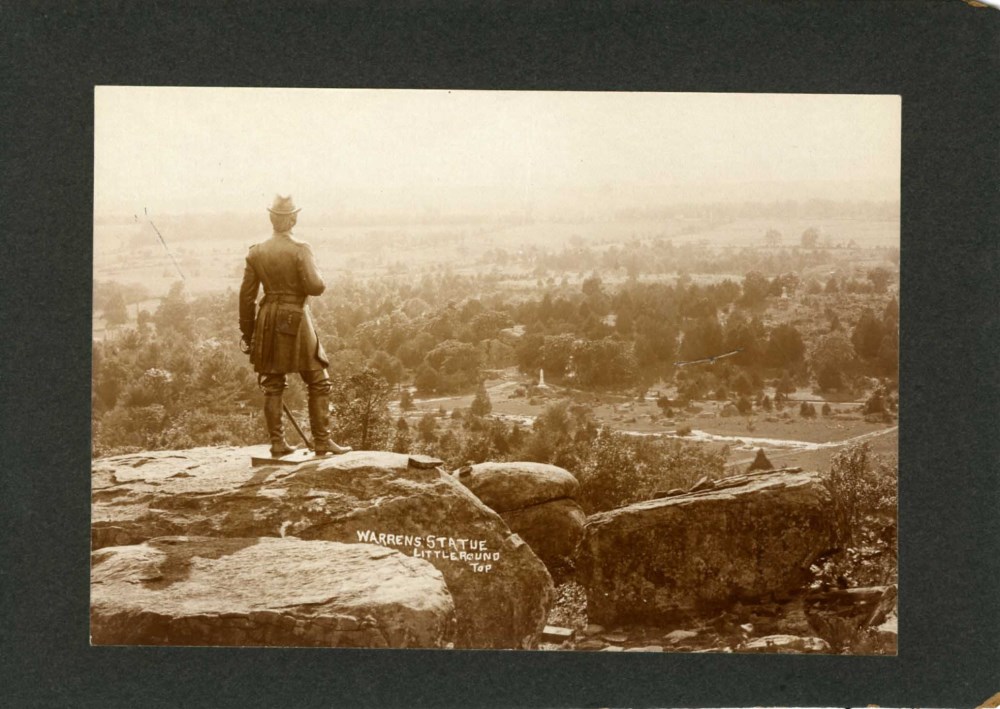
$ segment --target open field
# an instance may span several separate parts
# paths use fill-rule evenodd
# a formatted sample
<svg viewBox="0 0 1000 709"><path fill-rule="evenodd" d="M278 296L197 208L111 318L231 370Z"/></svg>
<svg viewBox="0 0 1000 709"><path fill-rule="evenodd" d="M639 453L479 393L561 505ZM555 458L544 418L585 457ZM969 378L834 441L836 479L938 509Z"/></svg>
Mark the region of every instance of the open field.
<svg viewBox="0 0 1000 709"><path fill-rule="evenodd" d="M503 379L486 380L486 387L491 399L493 413L514 419L532 419L547 406L564 399L589 406L596 420L617 430L646 434L670 433L680 426L688 425L714 435L793 439L821 443L852 437L884 429L886 424L866 423L857 411L858 403L831 401L832 416L809 420L798 417L798 403L809 400L819 407L826 399L804 390L790 394L790 403L784 410L791 418L781 419L782 412L775 411L765 414L755 410L751 431L745 416L724 417L719 414L726 403L710 400L693 402L700 411L693 413L678 410L674 418L664 418L654 398L648 396L643 402L619 395L573 392L553 386L548 394L529 397L515 393L526 385L527 379L512 369L506 372ZM474 395L465 395L413 399L419 411L437 411L442 407L448 410L468 408ZM766 393L773 397L774 391L766 388Z"/></svg>
<svg viewBox="0 0 1000 709"><path fill-rule="evenodd" d="M761 237L771 228L782 233L781 246L787 247L799 245L801 235L806 229L815 228L820 232L820 243L827 239L833 244L847 244L852 240L860 248L897 247L900 241L899 220L876 221L856 219L742 219L707 229L696 237L727 246L756 246L762 243Z"/></svg>
<svg viewBox="0 0 1000 709"><path fill-rule="evenodd" d="M713 401L694 402L701 411L694 414L683 412L674 418L665 418L652 398L641 402L614 395L570 394L553 387L546 395L529 397L514 393L522 386L515 372L509 371L506 378L486 381L494 415L527 426L548 406L561 400L588 404L597 423L625 433L674 437L678 428L690 426L693 432L682 439L701 442L714 448L729 447L729 465L735 467L749 465L757 449L762 447L774 464L825 469L836 451L850 444L867 440L881 456L896 457L898 437L896 424L866 422L857 410L856 403L832 403L832 416L818 416L814 419L804 419L798 415L798 401L822 402L819 398L804 391L791 395L792 400L784 412L755 413L751 419L752 431L745 416L722 417L719 413L724 403ZM421 414L468 408L472 401L472 395L414 399L415 408L408 416L414 424Z"/></svg>
<svg viewBox="0 0 1000 709"><path fill-rule="evenodd" d="M827 470L833 455L851 443L814 450L769 450L765 448L765 452L775 467L801 467L807 470ZM896 460L898 456L898 428L893 427L874 432L863 440L870 443L873 453L887 460ZM754 457L754 453L742 452L730 454L729 465L733 468L742 468L748 466ZM852 443L860 441L846 439Z"/></svg>

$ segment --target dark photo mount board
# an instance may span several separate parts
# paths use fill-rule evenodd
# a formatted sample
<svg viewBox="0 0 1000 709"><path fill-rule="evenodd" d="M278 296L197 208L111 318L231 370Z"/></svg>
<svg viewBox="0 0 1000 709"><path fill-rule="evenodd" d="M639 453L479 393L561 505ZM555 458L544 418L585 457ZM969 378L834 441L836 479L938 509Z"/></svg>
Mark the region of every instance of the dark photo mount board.
<svg viewBox="0 0 1000 709"><path fill-rule="evenodd" d="M998 620L998 357L998 149L1000 12L955 0L892 2L805 2L533 3L273 3L199 4L185 8L173 3L4 3L0 10L3 37L2 196L4 258L1 264L3 369L0 396L4 403L0 586L0 701L7 706L379 706L976 706L1000 690L1000 624ZM896 658L583 653L88 647L88 623L93 87L101 84L158 85L901 94L902 98L900 521L900 647Z"/></svg>

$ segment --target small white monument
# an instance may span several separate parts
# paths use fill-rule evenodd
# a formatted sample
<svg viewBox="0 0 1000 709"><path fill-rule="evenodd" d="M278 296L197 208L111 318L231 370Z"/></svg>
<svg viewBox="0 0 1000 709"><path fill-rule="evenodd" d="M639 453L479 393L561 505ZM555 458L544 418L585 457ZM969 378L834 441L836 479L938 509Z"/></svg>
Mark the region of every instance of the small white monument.
<svg viewBox="0 0 1000 709"><path fill-rule="evenodd" d="M536 388L543 389L548 389L549 387L545 384L544 375L544 370L540 368L539 375L539 380Z"/></svg>

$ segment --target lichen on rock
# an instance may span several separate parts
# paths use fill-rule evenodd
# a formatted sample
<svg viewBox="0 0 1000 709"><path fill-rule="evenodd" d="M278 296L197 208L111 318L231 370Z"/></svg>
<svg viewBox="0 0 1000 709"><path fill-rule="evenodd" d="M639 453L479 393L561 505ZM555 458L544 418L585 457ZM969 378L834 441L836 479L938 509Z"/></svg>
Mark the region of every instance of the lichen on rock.
<svg viewBox="0 0 1000 709"><path fill-rule="evenodd" d="M729 478L711 486L684 494L639 503L589 516L578 559L578 578L587 590L590 620L606 625L628 620L671 621L693 611L723 606L739 599L753 599L798 590L807 578L810 563L835 543L829 496L820 473L777 471Z"/></svg>
<svg viewBox="0 0 1000 709"><path fill-rule="evenodd" d="M92 553L91 586L91 635L93 644L210 645L446 648L453 640L456 631L454 602L441 573L428 563L379 546L273 538L166 537L131 546L103 548Z"/></svg>

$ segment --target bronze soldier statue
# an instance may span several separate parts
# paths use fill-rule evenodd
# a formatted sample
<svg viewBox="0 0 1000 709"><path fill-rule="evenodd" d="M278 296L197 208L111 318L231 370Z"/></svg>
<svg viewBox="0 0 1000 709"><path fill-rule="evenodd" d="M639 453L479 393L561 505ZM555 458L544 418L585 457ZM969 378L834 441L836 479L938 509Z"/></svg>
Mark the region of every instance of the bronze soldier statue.
<svg viewBox="0 0 1000 709"><path fill-rule="evenodd" d="M307 386L309 416L315 454L342 453L352 450L331 441L329 410L331 384L326 368L330 363L319 340L306 302L308 296L318 296L324 292L325 284L318 270L309 244L293 238L292 233L300 209L295 207L292 197L277 196L269 210L274 233L269 240L250 247L239 296L239 322L244 347L258 375L258 381L265 394L264 414L273 456L280 457L296 450L284 440L282 420L283 405L282 399L287 373L298 372ZM261 284L265 291L258 310L256 300Z"/></svg>

